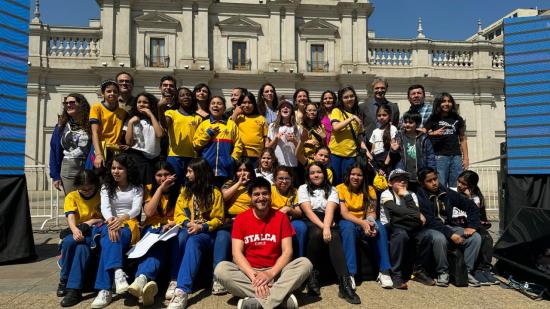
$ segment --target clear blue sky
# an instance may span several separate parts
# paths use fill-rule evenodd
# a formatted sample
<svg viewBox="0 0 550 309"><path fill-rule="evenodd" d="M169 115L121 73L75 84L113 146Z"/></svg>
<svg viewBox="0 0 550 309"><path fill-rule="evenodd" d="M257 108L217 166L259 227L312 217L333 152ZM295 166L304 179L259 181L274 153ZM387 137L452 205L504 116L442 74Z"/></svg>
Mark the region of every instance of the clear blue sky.
<svg viewBox="0 0 550 309"><path fill-rule="evenodd" d="M463 40L477 31L477 21L480 17L483 26L487 26L506 14L517 8L542 8L550 9L550 1L546 0L426 0L419 1L402 0L372 0L375 7L374 12L369 20L369 28L375 31L378 38L412 38L416 36L417 22L418 17L422 17L424 32L428 38L442 40ZM41 15L43 22L53 25L76 26L87 26L90 18L99 18L99 8L95 0L41 0Z"/></svg>

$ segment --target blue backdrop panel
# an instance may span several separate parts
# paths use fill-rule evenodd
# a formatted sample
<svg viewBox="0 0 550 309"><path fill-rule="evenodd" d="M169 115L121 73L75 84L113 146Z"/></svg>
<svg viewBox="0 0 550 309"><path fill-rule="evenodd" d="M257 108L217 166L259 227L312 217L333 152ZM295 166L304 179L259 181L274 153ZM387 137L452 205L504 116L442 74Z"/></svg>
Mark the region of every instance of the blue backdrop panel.
<svg viewBox="0 0 550 309"><path fill-rule="evenodd" d="M28 0L0 0L0 129L0 175L24 175L25 134L28 69L27 61L28 51L29 19L30 9Z"/></svg>
<svg viewBox="0 0 550 309"><path fill-rule="evenodd" d="M550 16L538 16L534 17L512 18L504 20L505 87L506 101L506 108L507 162L509 174L550 174Z"/></svg>

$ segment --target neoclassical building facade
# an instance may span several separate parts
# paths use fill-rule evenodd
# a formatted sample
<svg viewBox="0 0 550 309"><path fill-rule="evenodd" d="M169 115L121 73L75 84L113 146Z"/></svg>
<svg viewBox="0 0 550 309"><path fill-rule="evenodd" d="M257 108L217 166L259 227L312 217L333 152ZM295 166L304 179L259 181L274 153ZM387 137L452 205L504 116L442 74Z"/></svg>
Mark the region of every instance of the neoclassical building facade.
<svg viewBox="0 0 550 309"><path fill-rule="evenodd" d="M504 141L504 82L502 45L479 37L470 41L434 41L425 33L419 20L416 38L406 40L376 37L368 25L369 16L377 13L369 0L326 0L239 0L97 0L101 10L100 20L91 20L88 27L70 27L50 26L41 22L38 7L30 24L26 159L28 165L48 164L50 138L64 96L72 92L81 92L92 102L98 102L99 83L123 70L132 73L135 79L134 93L144 90L157 94L160 76L175 75L179 85L191 87L200 82L208 83L214 93L229 97L231 89L236 86L257 90L262 83L269 81L275 85L279 95L292 96L294 89L302 87L309 90L314 101L326 89L336 90L345 85L353 85L362 99L370 93L369 85L375 77L383 76L389 80L388 99L398 103L402 111L409 109L406 94L409 85L418 83L425 86L429 103L437 92L450 92L460 105L460 112L466 120L471 162L499 156L499 142Z"/></svg>

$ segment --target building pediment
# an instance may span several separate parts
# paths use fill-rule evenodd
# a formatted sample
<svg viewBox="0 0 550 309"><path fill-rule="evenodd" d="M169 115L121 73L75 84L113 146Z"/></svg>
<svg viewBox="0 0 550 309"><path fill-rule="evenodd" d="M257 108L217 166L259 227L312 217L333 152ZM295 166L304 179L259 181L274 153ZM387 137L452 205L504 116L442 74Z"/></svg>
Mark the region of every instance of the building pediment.
<svg viewBox="0 0 550 309"><path fill-rule="evenodd" d="M320 19L321 18L317 18L307 22L299 27L299 30L302 35L331 36L332 38L338 34L338 27L337 27L330 23Z"/></svg>
<svg viewBox="0 0 550 309"><path fill-rule="evenodd" d="M137 17L134 19L136 24L140 27L168 28L172 28L178 27L179 21L174 18L162 13L156 12L150 12Z"/></svg>
<svg viewBox="0 0 550 309"><path fill-rule="evenodd" d="M257 34L261 32L261 25L247 17L238 15L226 19L218 23L218 26L222 33L222 34L230 32L251 33Z"/></svg>

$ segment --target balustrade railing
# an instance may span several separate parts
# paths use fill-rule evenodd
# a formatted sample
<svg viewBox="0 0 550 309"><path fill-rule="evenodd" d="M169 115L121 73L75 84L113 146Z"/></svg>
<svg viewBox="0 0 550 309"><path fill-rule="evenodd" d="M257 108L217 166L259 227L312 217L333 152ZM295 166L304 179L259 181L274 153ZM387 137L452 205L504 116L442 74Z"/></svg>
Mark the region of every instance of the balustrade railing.
<svg viewBox="0 0 550 309"><path fill-rule="evenodd" d="M408 66L412 65L412 50L410 47L410 43L406 42L405 46L395 46L394 44L378 46L374 41L371 41L372 44L368 50L368 58L369 64L373 65L394 66Z"/></svg>
<svg viewBox="0 0 550 309"><path fill-rule="evenodd" d="M59 57L68 57L72 58L77 57L89 57L91 58L98 57L100 53L101 29L85 28L74 28L52 27L49 32L48 43L48 56Z"/></svg>
<svg viewBox="0 0 550 309"><path fill-rule="evenodd" d="M494 68L498 68L502 69L504 66L504 56L502 51L493 51L495 52L491 52L492 63L492 67Z"/></svg>
<svg viewBox="0 0 550 309"><path fill-rule="evenodd" d="M432 66L443 67L459 67L468 68L473 66L473 52L470 50L447 48L438 48L436 49L432 49L431 54Z"/></svg>

